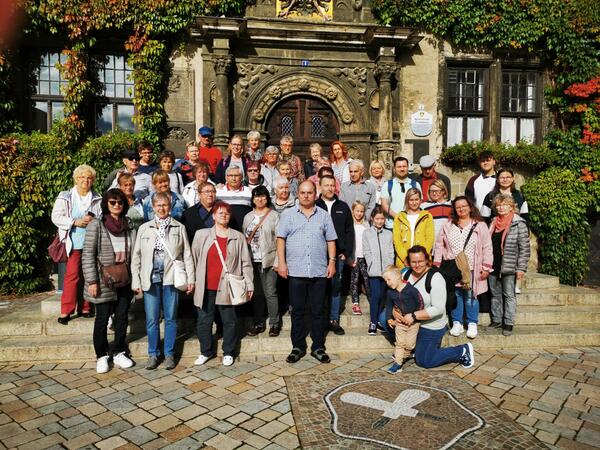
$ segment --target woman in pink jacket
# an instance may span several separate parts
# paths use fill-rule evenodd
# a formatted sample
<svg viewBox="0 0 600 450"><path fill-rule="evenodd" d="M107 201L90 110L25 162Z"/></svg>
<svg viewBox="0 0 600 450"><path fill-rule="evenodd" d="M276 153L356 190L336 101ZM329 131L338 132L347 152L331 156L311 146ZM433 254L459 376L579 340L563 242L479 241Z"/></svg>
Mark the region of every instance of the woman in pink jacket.
<svg viewBox="0 0 600 450"><path fill-rule="evenodd" d="M450 334L457 337L464 332L463 315L466 310L467 328L467 337L472 339L477 336L477 328L479 309L478 296L488 290L487 278L492 270L493 262L492 244L489 232L477 209L471 201L465 196L458 196L452 202L452 211L450 219L444 224L435 244L434 257L434 265L439 266L442 260L448 260L455 259L458 254L464 250L468 260L471 273L471 289L466 289L457 284L456 291L457 306L451 313L453 324Z"/></svg>

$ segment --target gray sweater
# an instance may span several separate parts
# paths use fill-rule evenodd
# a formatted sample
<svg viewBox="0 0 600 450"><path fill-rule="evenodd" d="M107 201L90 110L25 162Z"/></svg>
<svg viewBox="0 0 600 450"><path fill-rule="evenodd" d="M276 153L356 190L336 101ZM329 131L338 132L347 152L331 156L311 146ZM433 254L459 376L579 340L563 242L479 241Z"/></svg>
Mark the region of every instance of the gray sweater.
<svg viewBox="0 0 600 450"><path fill-rule="evenodd" d="M105 286L102 281L98 262L98 258L103 265L107 266L115 264L115 256L112 244L107 230L99 218L90 222L86 229L85 243L82 252L82 269L84 280L84 299L94 304L116 301L116 291ZM135 241L135 231L130 229L126 234L127 244L127 265L128 267L131 259L131 254ZM88 293L88 285L98 283L98 288L99 292L97 297L91 297Z"/></svg>

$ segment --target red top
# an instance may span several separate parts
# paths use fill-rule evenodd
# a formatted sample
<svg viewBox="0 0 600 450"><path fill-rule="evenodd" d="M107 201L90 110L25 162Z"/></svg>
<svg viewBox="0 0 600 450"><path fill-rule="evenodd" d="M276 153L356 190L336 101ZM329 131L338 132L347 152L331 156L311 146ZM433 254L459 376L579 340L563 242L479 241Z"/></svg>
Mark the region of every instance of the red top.
<svg viewBox="0 0 600 450"><path fill-rule="evenodd" d="M209 165L210 171L214 175L216 172L218 162L222 159L222 154L219 148L212 146L214 147L199 147L199 160L205 162Z"/></svg>
<svg viewBox="0 0 600 450"><path fill-rule="evenodd" d="M223 269L220 257L214 243L210 247L207 255L206 268L207 266L206 287L208 290L217 291L219 287L219 283ZM227 237L217 237L217 241L223 255L223 258L226 262L227 256Z"/></svg>

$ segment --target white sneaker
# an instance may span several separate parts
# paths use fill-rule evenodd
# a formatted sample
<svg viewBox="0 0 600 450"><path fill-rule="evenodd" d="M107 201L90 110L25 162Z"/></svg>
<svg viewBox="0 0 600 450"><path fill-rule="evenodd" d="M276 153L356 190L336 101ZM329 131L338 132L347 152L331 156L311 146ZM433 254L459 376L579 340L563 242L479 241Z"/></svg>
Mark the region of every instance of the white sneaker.
<svg viewBox="0 0 600 450"><path fill-rule="evenodd" d="M233 365L234 361L234 360L233 356L228 355L224 355L226 356L223 356L223 360L222 362L224 366L229 366Z"/></svg>
<svg viewBox="0 0 600 450"><path fill-rule="evenodd" d="M122 369L126 369L132 367L134 363L133 362L125 353L126 352L119 352L113 359L114 364L118 367Z"/></svg>
<svg viewBox="0 0 600 450"><path fill-rule="evenodd" d="M521 294L522 292L521 293L521 288L517 285L515 288L515 293L517 294Z"/></svg>
<svg viewBox="0 0 600 450"><path fill-rule="evenodd" d="M478 332L477 331L477 324L475 323L469 323L468 326L467 330L466 335L468 338L473 339L476 337L477 337Z"/></svg>
<svg viewBox="0 0 600 450"><path fill-rule="evenodd" d="M203 365L208 361L212 358L211 357L200 354L198 358L195 360L194 365Z"/></svg>
<svg viewBox="0 0 600 450"><path fill-rule="evenodd" d="M464 328L462 324L458 322L454 322L452 327L450 331L450 334L453 336L458 336L464 332Z"/></svg>
<svg viewBox="0 0 600 450"><path fill-rule="evenodd" d="M107 373L109 370L109 356L104 356L97 359L97 373Z"/></svg>

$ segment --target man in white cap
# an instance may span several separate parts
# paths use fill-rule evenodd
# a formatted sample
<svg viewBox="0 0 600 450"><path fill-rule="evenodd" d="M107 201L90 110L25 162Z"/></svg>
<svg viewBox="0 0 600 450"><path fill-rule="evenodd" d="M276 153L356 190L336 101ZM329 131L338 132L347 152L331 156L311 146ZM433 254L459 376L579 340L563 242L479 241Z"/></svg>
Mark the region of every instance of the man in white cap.
<svg viewBox="0 0 600 450"><path fill-rule="evenodd" d="M446 186L449 200L451 197L451 183L448 177L439 173L435 169L436 163L437 161L435 157L431 155L425 155L420 158L419 162L421 173L415 179L420 185L422 189L423 200L424 202L429 201L428 192L430 185L436 179L443 181Z"/></svg>

